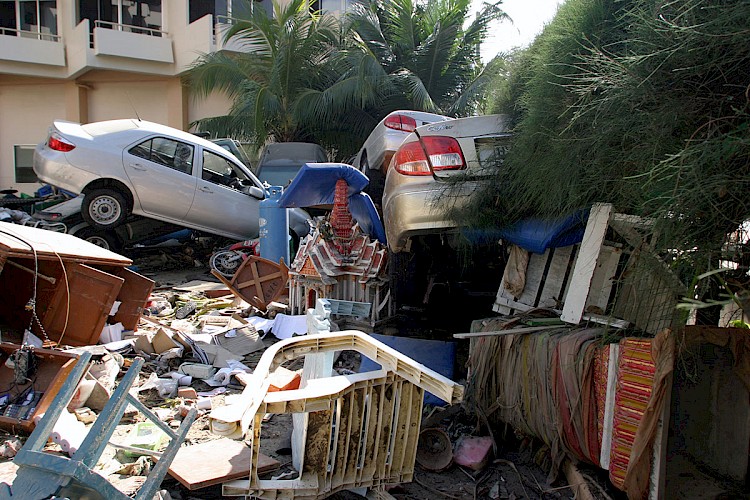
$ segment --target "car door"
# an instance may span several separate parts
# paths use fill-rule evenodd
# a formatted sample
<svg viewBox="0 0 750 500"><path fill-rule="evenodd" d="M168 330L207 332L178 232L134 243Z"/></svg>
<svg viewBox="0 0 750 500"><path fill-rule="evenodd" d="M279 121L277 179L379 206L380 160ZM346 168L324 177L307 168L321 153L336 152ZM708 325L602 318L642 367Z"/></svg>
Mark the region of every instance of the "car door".
<svg viewBox="0 0 750 500"><path fill-rule="evenodd" d="M181 221L187 214L193 202L196 186L196 178L193 172L193 168L196 149L194 145L171 138L158 136L143 140L125 149L123 153L123 163L136 195L136 206L133 210L138 213L137 207L138 203L143 214L174 221Z"/></svg>
<svg viewBox="0 0 750 500"><path fill-rule="evenodd" d="M259 228L259 199L246 193L249 187L262 188L257 180L243 168L228 158L207 149L202 149L198 167L200 175L197 179L197 186L193 203L186 219L193 225L202 227L211 232L239 239L256 238Z"/></svg>

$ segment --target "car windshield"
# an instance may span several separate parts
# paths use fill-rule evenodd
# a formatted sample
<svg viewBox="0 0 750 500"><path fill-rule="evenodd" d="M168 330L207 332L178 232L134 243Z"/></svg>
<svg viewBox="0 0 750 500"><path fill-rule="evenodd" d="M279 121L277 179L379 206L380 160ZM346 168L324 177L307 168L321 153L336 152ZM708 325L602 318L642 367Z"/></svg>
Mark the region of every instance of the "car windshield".
<svg viewBox="0 0 750 500"><path fill-rule="evenodd" d="M258 173L258 177L262 182L267 183L272 186L285 186L294 178L301 167L301 163L296 165L282 165L266 166L262 167Z"/></svg>

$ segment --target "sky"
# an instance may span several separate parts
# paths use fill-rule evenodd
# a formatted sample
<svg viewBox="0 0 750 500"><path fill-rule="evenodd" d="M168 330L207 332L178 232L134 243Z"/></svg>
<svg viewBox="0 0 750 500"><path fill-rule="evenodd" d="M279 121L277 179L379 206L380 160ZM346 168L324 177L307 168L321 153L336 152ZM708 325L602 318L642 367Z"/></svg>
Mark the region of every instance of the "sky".
<svg viewBox="0 0 750 500"><path fill-rule="evenodd" d="M529 45L536 35L541 32L543 26L553 18L557 8L565 0L504 0L500 6L511 18L514 22L504 21L491 28L487 39L481 49L482 60L487 63L499 52L506 52L515 47L521 47ZM480 8L485 0L473 0L471 17Z"/></svg>

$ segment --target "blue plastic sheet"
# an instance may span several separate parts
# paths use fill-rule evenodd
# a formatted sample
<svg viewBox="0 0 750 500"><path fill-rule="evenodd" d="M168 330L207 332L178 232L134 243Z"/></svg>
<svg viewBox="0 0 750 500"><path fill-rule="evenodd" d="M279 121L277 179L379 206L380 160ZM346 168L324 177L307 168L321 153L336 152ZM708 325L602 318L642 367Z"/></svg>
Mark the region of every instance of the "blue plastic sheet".
<svg viewBox="0 0 750 500"><path fill-rule="evenodd" d="M582 209L570 215L550 220L540 219L527 219L520 221L505 229L483 230L462 229L462 235L474 244L487 244L502 239L506 242L513 243L530 252L542 254L549 248L562 247L581 243L589 213L589 209Z"/></svg>
<svg viewBox="0 0 750 500"><path fill-rule="evenodd" d="M510 227L501 231L501 237L506 241L513 243L530 252L542 254L548 249L573 245L582 241L588 216L589 210L580 210L568 216L550 220L534 219L522 220Z"/></svg>
<svg viewBox="0 0 750 500"><path fill-rule="evenodd" d="M455 342L449 342L374 334L370 334L372 337L442 375L450 379L453 377L453 370L456 352L456 346ZM359 369L360 373L377 370L382 366L368 358L363 356ZM427 391L423 402L437 406L444 406L446 402Z"/></svg>
<svg viewBox="0 0 750 500"><path fill-rule="evenodd" d="M350 165L338 163L306 163L300 170L283 193L280 200L280 205L287 208L298 207L302 208L323 205L333 205L336 182L340 179L344 179L349 187L348 193L350 197L355 194L362 192L369 182L368 178L362 173Z"/></svg>
<svg viewBox="0 0 750 500"><path fill-rule="evenodd" d="M385 244L386 240L384 227L372 200L368 195L362 192L369 182L368 178L352 166L339 163L308 163L303 166L290 184L284 191L279 201L280 206L288 208L297 207L302 208L333 204L336 182L340 179L344 179L348 184L349 207L353 217L365 233Z"/></svg>

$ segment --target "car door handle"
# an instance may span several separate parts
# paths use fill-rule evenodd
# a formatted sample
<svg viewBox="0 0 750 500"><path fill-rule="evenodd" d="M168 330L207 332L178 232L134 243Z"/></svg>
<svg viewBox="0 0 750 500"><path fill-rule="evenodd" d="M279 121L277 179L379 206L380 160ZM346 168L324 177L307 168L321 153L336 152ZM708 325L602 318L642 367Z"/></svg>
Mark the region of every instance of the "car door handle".
<svg viewBox="0 0 750 500"><path fill-rule="evenodd" d="M142 165L137 163L132 163L134 164L130 164L130 167L136 170L142 171L146 171L148 169Z"/></svg>
<svg viewBox="0 0 750 500"><path fill-rule="evenodd" d="M207 193L213 193L213 191L210 187L206 186L203 186L198 189L201 191Z"/></svg>

